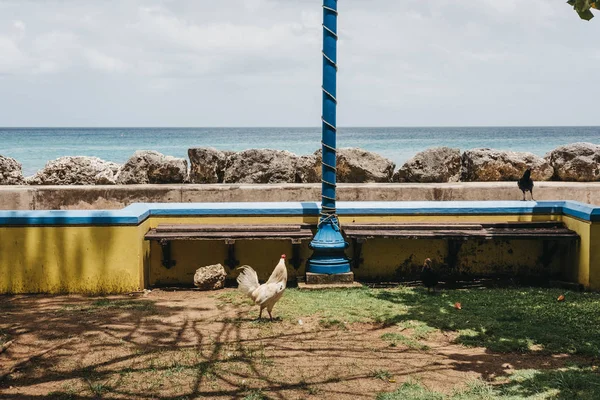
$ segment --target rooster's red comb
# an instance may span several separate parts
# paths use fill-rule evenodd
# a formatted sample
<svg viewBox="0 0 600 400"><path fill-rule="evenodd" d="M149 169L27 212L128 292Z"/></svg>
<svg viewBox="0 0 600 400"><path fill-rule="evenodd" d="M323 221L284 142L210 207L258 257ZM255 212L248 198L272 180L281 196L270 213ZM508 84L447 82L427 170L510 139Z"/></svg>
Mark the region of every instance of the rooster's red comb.
<svg viewBox="0 0 600 400"><path fill-rule="evenodd" d="M286 255L284 254L282 254L281 257L282 259L286 259Z"/></svg>

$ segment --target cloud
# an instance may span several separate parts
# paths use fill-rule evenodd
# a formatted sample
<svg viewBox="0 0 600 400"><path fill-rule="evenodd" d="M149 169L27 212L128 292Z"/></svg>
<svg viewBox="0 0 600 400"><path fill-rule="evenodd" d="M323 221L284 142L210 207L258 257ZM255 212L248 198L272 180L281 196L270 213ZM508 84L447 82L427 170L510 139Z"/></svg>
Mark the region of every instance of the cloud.
<svg viewBox="0 0 600 400"><path fill-rule="evenodd" d="M122 61L118 59L105 54L97 50L93 49L84 49L84 55L88 61L91 68L102 71L109 72L122 72L128 69L128 65Z"/></svg>
<svg viewBox="0 0 600 400"><path fill-rule="evenodd" d="M13 22L13 27L20 32L24 32L26 29L26 27L23 21L19 20L17 20Z"/></svg>
<svg viewBox="0 0 600 400"><path fill-rule="evenodd" d="M29 1L3 0L0 9L0 123L9 119L18 125L69 125L74 112L83 117L77 124L106 125L318 125L320 113L321 55L321 6L312 0L231 0L213 3L193 0L128 0ZM339 3L339 122L344 125L487 125L600 123L600 117L591 113L582 120L576 111L594 100L600 83L583 77L594 76L599 54L592 39L598 24L581 22L567 5L543 0L438 0L430 3L421 0L381 1L347 0ZM73 95L60 106L40 102L58 92ZM5 100L22 96L23 91L29 94L21 103ZM76 101L84 95L88 102Z"/></svg>
<svg viewBox="0 0 600 400"><path fill-rule="evenodd" d="M26 63L26 56L23 54L15 40L7 36L0 35L0 74L10 74L18 72L21 67Z"/></svg>

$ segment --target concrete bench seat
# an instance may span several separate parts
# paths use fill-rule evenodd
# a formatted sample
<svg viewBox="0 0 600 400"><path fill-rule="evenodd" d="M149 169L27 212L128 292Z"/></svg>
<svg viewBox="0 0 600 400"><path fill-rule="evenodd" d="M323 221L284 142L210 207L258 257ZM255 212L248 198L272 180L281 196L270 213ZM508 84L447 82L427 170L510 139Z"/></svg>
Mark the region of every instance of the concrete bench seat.
<svg viewBox="0 0 600 400"><path fill-rule="evenodd" d="M145 240L153 240L158 241L162 249L162 265L169 270L176 265L176 261L171 258L171 241L192 240L224 240L227 245L227 257L224 262L231 270L240 264L235 255L235 240L290 240L292 244L292 256L289 261L294 268L299 269L303 260L300 257L300 247L302 240L310 240L314 236L309 224L254 225L210 225L188 224L183 225L171 224L162 224L148 231L144 237Z"/></svg>
<svg viewBox="0 0 600 400"><path fill-rule="evenodd" d="M362 244L369 239L445 239L449 241L449 250L448 259L451 267L453 267L452 262L456 260L461 246L461 241L472 239L488 240L495 239L503 239L507 240L522 239L561 240L579 240L579 235L574 231L569 229L561 222L552 221L524 222L515 221L511 222L491 223L391 223L347 224L343 228L343 232L348 239L352 240L353 256L352 262L355 268L359 268L363 260L362 255Z"/></svg>

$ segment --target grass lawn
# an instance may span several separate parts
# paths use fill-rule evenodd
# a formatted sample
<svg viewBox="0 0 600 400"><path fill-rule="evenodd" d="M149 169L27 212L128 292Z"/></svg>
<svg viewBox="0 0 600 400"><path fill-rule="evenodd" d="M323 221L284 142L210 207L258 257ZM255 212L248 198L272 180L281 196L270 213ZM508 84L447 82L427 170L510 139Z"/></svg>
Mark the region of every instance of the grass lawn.
<svg viewBox="0 0 600 400"><path fill-rule="evenodd" d="M434 331L448 331L457 333L456 342L468 346L480 346L496 352L521 352L538 351L548 353L562 353L600 356L600 295L593 293L568 293L564 302L558 302L557 297L566 292L560 290L527 288L452 290L430 294L419 288L399 288L386 290L361 289L355 290L336 290L316 292L289 290L278 306L279 314L288 319L300 318L307 315L318 315L322 324L331 325L342 323L365 322L410 329L413 338L422 339ZM462 310L456 310L453 305L461 302Z"/></svg>
<svg viewBox="0 0 600 400"><path fill-rule="evenodd" d="M313 291L288 289L274 310L275 321L255 321L259 310L238 292L231 289L212 293L155 291L144 297L111 296L103 299L71 296L0 296L0 341L15 340L12 346L0 356L0 375L15 366L0 382L0 399L87 399L98 398L121 399L267 398L396 399L501 400L530 399L600 399L600 294L567 292L554 289L520 288L486 288L443 290L431 295L421 288L396 288ZM567 298L563 303L556 300L562 293ZM463 309L454 308L458 301Z"/></svg>

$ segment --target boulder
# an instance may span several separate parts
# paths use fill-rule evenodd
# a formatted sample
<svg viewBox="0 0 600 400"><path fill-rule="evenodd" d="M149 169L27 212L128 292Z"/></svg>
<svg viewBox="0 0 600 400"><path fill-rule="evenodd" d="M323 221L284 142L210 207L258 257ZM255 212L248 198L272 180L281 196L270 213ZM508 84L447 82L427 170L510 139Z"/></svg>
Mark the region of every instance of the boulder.
<svg viewBox="0 0 600 400"><path fill-rule="evenodd" d="M78 156L66 156L48 162L43 169L39 170L34 176L27 178L27 183L34 185L115 185L115 176L119 168L118 164L106 161L96 157Z"/></svg>
<svg viewBox="0 0 600 400"><path fill-rule="evenodd" d="M122 166L116 178L117 184L157 184L184 183L187 179L187 160L170 156L166 156L156 151L136 151L132 157Z"/></svg>
<svg viewBox="0 0 600 400"><path fill-rule="evenodd" d="M212 265L203 267L196 270L194 277L194 285L200 289L205 291L221 289L224 287L224 284L227 274L224 268L221 264Z"/></svg>
<svg viewBox="0 0 600 400"><path fill-rule="evenodd" d="M226 183L292 183L296 182L296 172L297 156L289 151L266 149L251 149L231 154L227 159L223 182Z"/></svg>
<svg viewBox="0 0 600 400"><path fill-rule="evenodd" d="M445 147L437 147L420 152L408 161L394 174L393 181L398 182L411 182L432 183L457 182L460 180L461 166L461 154L460 149Z"/></svg>
<svg viewBox="0 0 600 400"><path fill-rule="evenodd" d="M25 182L22 173L22 166L19 162L14 159L9 157L5 157L0 155L0 185L20 185Z"/></svg>
<svg viewBox="0 0 600 400"><path fill-rule="evenodd" d="M551 164L556 178L563 181L578 181L582 182L589 181L596 181L600 180L600 146L590 143L575 143L559 147L547 154L545 158Z"/></svg>
<svg viewBox="0 0 600 400"><path fill-rule="evenodd" d="M462 160L461 180L466 181L515 181L519 179L527 168L531 168L532 172L531 178L535 181L545 181L551 179L554 173L553 169L549 163L544 159L528 152L521 152L503 151L485 148L468 150L463 153Z"/></svg>
<svg viewBox="0 0 600 400"><path fill-rule="evenodd" d="M189 179L190 183L204 184L219 183L223 182L227 156L233 154L232 152L223 152L211 147L204 147L200 148L192 148L188 149L188 155L190 162L190 168Z"/></svg>
<svg viewBox="0 0 600 400"><path fill-rule="evenodd" d="M314 155L305 155L298 157L296 167L296 183L320 183L322 175L322 168L320 154L319 156L312 154Z"/></svg>
<svg viewBox="0 0 600 400"><path fill-rule="evenodd" d="M337 182L344 183L360 183L383 182L391 182L395 167L395 165L391 160L387 159L376 153L371 152L358 148L342 148L337 150ZM321 149L315 153L319 159L319 163L321 160Z"/></svg>

